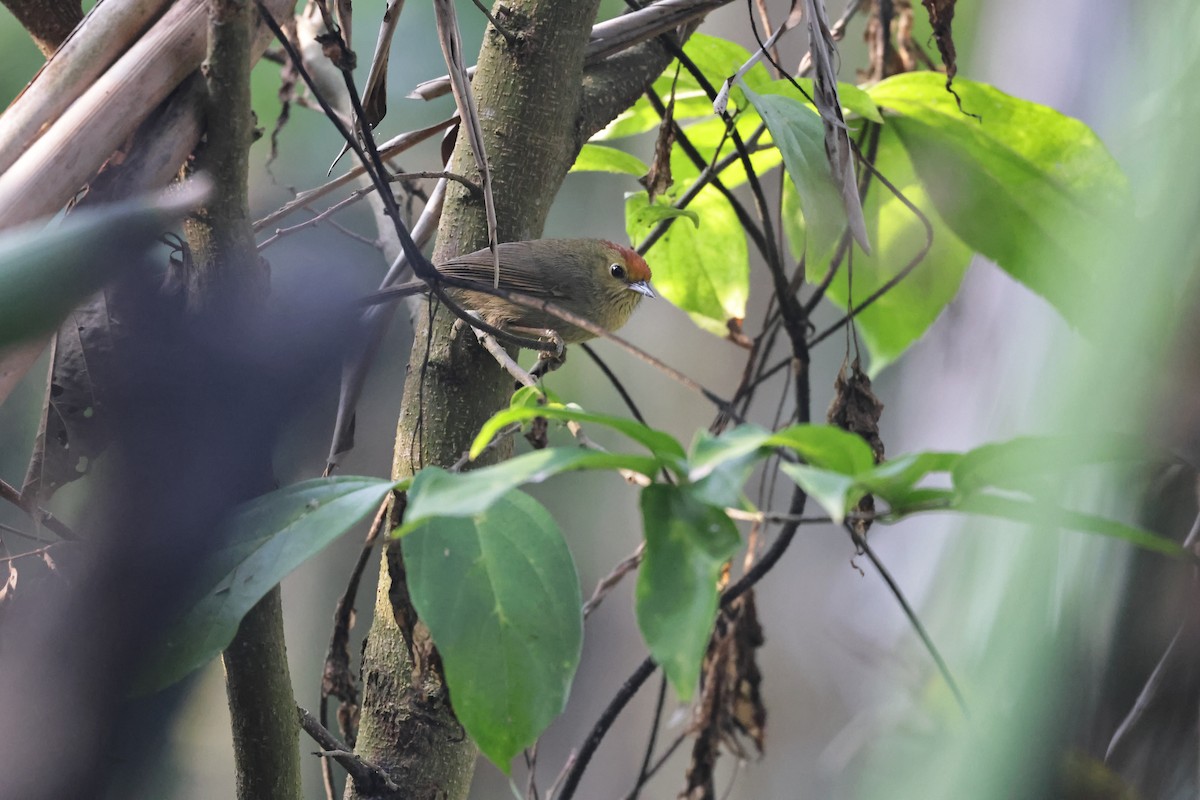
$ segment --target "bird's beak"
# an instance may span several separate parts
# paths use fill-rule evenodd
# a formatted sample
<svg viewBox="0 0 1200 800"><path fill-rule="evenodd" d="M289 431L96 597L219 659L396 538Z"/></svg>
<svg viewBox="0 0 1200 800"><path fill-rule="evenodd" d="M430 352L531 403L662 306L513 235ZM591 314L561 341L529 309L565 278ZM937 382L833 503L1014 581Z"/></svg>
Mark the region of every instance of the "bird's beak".
<svg viewBox="0 0 1200 800"><path fill-rule="evenodd" d="M657 297L647 281L643 280L632 283L628 285L628 289L639 293L649 298L653 298Z"/></svg>

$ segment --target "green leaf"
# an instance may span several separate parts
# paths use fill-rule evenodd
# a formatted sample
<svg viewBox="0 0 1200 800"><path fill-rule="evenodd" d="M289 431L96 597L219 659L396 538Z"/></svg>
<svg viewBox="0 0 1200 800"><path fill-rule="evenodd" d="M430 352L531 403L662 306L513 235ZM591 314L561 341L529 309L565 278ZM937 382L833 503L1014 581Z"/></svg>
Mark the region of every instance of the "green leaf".
<svg viewBox="0 0 1200 800"><path fill-rule="evenodd" d="M649 457L574 448L546 448L518 456L489 467L461 473L451 473L436 467L426 467L415 476L409 489L403 525L395 532L395 536L404 536L427 520L437 517L469 517L485 512L517 487L529 483L538 483L566 471L630 469L651 478L659 469L659 461Z"/></svg>
<svg viewBox="0 0 1200 800"><path fill-rule="evenodd" d="M684 52L707 78L714 89L719 90L722 83L749 59L749 51L729 40L694 32L684 46ZM661 118L643 96L592 139L609 140L647 132L658 128ZM674 114L676 121L713 115L712 103L695 78L685 69L680 69L675 87L675 105ZM679 62L673 60L654 83L652 89L665 102L670 95ZM770 76L763 64L756 64L742 79L753 88L770 83Z"/></svg>
<svg viewBox="0 0 1200 800"><path fill-rule="evenodd" d="M838 82L838 94L845 115L852 114L879 124L884 121L875 103L868 92L852 84ZM797 90L788 79L779 79L754 87L760 94L783 95L799 100L807 105L812 106ZM813 96L813 82L811 78L795 78L810 98Z"/></svg>
<svg viewBox="0 0 1200 800"><path fill-rule="evenodd" d="M861 436L831 425L802 424L779 430L767 441L770 446L792 448L810 465L850 476L855 476L873 469L875 465L873 451Z"/></svg>
<svg viewBox="0 0 1200 800"><path fill-rule="evenodd" d="M559 529L546 509L523 492L513 491L494 502L488 509L468 519L430 518L402 540L409 594L421 620L428 626L441 657L455 715L483 754L508 775L511 759L534 741L562 711L580 658L582 643L581 592L575 566Z"/></svg>
<svg viewBox="0 0 1200 800"><path fill-rule="evenodd" d="M759 450L767 446L773 435L771 431L752 424L742 424L724 432L718 436L713 436L706 431L699 431L692 447L691 454L688 461L689 471L688 478L694 482L703 479L715 469L728 461L736 461L748 456L757 455Z"/></svg>
<svg viewBox="0 0 1200 800"><path fill-rule="evenodd" d="M688 464L688 477L696 497L706 503L720 507L738 507L743 505L743 489L772 435L770 431L744 423L715 437L703 430L699 431L692 446Z"/></svg>
<svg viewBox="0 0 1200 800"><path fill-rule="evenodd" d="M910 273L854 318L870 354L869 375L874 376L895 360L926 332L956 294L972 257L972 249L958 239L937 212L925 188L918 179L902 143L890 125L881 130L875 165L897 189L924 213L932 226L932 245L922 261ZM863 199L864 220L873 249L869 256L853 243L852 262L843 261L826 293L827 299L843 310L863 302L895 277L924 249L927 240L926 229L916 215L885 186L873 181ZM795 190L785 184L783 212L784 228L797 258L803 251L805 228ZM820 281L830 268L830 258L808 259L806 267L810 281Z"/></svg>
<svg viewBox="0 0 1200 800"><path fill-rule="evenodd" d="M699 228L679 223L671 225L663 236L645 255L654 272L654 287L668 300L688 313L698 326L723 338L728 332L727 321L744 319L749 287L749 258L744 231L728 201L714 188L706 186L688 206L702 218Z"/></svg>
<svg viewBox="0 0 1200 800"><path fill-rule="evenodd" d="M173 684L217 655L231 642L244 615L284 577L375 510L394 486L393 482L380 479L348 476L310 480L277 490L238 507L220 535L224 545L215 552L202 571L200 598L170 630L162 650L151 658L151 666L138 678L136 691L140 694L157 691Z"/></svg>
<svg viewBox="0 0 1200 800"><path fill-rule="evenodd" d="M686 487L656 484L642 490L641 505L645 529L646 547L636 586L636 611L639 627L653 657L663 668L669 681L683 701L690 698L698 681L701 664L716 616L718 600L717 582L723 563L735 553L741 543L736 528L721 509L701 502Z"/></svg>
<svg viewBox="0 0 1200 800"><path fill-rule="evenodd" d="M1144 445L1132 437L1107 435L1022 436L1005 442L987 444L963 454L952 473L955 488L966 495L989 488L1008 489L1035 494L1045 488L1047 476L1062 475L1070 470L1092 465L1111 463L1136 463L1148 460Z"/></svg>
<svg viewBox="0 0 1200 800"><path fill-rule="evenodd" d="M668 466L685 458L685 453L681 444L667 433L654 429L633 420L585 411L576 405L549 402L544 405L537 405L529 401L530 396L526 395L521 406L500 411L485 423L471 446L470 453L472 458L477 457L500 430L514 422L524 422L540 417L557 420L602 425L617 430L645 447Z"/></svg>
<svg viewBox="0 0 1200 800"><path fill-rule="evenodd" d="M857 503L864 493L857 485L855 478L843 473L806 465L783 462L779 468L813 499L827 511L834 522L840 524L851 506Z"/></svg>
<svg viewBox="0 0 1200 800"><path fill-rule="evenodd" d="M719 90L722 83L750 59L750 52L737 43L720 37L697 33L690 36L684 47L684 52L708 80L713 87ZM753 88L765 85L771 82L770 74L760 61L741 78L745 84ZM680 71L678 88L685 90L699 89L700 85L686 69ZM675 62L672 63L655 83L657 89L665 88L669 90L671 78L675 75Z"/></svg>
<svg viewBox="0 0 1200 800"><path fill-rule="evenodd" d="M978 493L955 498L948 509L1043 527L1061 528L1097 534L1118 539L1146 550L1181 559L1189 557L1189 552L1173 541L1150 531L1100 516L1068 510L1044 501L1014 498Z"/></svg>
<svg viewBox="0 0 1200 800"><path fill-rule="evenodd" d="M570 172L606 172L630 175L634 177L641 177L649 171L647 165L634 155L616 148L587 143L583 146L574 164L571 168Z"/></svg>
<svg viewBox="0 0 1200 800"><path fill-rule="evenodd" d="M944 452L920 452L902 456L885 462L864 473L860 473L855 479L858 486L886 501L892 514L904 514L909 509L929 500L917 484L931 473L948 472L954 468L961 458L960 454Z"/></svg>
<svg viewBox="0 0 1200 800"><path fill-rule="evenodd" d="M631 242L640 242L659 223L666 219L685 217L691 221L694 227L700 227L699 213L692 209L683 209L672 206L668 197L660 194L652 205L646 191L630 192L626 197L625 207L626 217L626 226Z"/></svg>
<svg viewBox="0 0 1200 800"><path fill-rule="evenodd" d="M1086 125L1044 106L1014 98L994 88L960 78L954 82L964 110L980 120L960 111L953 96L946 92L942 73L907 73L883 81L868 90L873 100L887 111L887 126L899 136L932 200L950 228L965 242L1051 303L1073 324L1084 324L1098 274L1091 262L1093 251L1086 246L1093 233L1129 219L1127 182L1105 147Z"/></svg>
<svg viewBox="0 0 1200 800"><path fill-rule="evenodd" d="M734 152L734 141L726 135L726 121L720 118L713 118L683 126L689 140L699 153L706 167ZM762 175L778 166L783 160L779 149L773 146L771 136L765 131L757 141L757 149L751 150L750 161L757 175ZM688 185L698 177L701 170L680 147L673 147L671 153L671 171L677 187ZM751 135L761 123L761 117L747 104L746 109L739 114L735 122L735 129L749 147ZM741 158L735 160L720 172L721 181L728 189L736 188L747 181L747 175Z"/></svg>
<svg viewBox="0 0 1200 800"><path fill-rule="evenodd" d="M847 224L847 220L840 192L832 177L825 149L823 124L815 109L789 96L757 94L746 88L746 97L762 117L782 155L785 167L798 192L800 206L807 226L806 248L810 258L824 259L829 257Z"/></svg>
<svg viewBox="0 0 1200 800"><path fill-rule="evenodd" d="M43 220L5 232L0 238L0 346L50 332L56 328L68 312L119 274L137 265L141 255L184 210L178 202L166 202L159 199L141 199L71 213L61 224L47 226ZM194 191L187 196L195 199Z"/></svg>

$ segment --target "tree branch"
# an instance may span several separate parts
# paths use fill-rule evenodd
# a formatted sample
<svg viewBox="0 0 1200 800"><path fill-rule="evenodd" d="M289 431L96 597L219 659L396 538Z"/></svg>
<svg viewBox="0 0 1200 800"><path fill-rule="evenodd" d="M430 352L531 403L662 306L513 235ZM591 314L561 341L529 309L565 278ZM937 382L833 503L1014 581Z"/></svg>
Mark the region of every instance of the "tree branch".
<svg viewBox="0 0 1200 800"><path fill-rule="evenodd" d="M26 30L44 56L48 59L83 18L81 3L77 0L3 0L3 4Z"/></svg>

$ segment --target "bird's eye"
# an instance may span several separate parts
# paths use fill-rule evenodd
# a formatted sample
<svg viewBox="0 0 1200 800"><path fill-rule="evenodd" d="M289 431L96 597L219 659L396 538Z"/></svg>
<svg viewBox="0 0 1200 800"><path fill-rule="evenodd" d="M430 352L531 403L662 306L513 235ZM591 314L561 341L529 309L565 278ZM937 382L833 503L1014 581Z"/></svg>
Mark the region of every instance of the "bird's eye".
<svg viewBox="0 0 1200 800"><path fill-rule="evenodd" d="M625 268L621 265L615 263L610 266L610 274L615 278L619 280L624 280L626 276Z"/></svg>

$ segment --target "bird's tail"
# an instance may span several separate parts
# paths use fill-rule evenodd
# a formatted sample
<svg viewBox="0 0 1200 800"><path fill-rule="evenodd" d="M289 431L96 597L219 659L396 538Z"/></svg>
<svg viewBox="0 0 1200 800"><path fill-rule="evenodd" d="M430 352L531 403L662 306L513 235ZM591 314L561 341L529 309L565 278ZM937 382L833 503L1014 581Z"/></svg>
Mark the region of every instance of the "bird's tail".
<svg viewBox="0 0 1200 800"><path fill-rule="evenodd" d="M425 282L417 280L408 282L377 291L364 297L361 302L364 306L372 306L391 302L402 298L420 294L428 290L428 286Z"/></svg>

